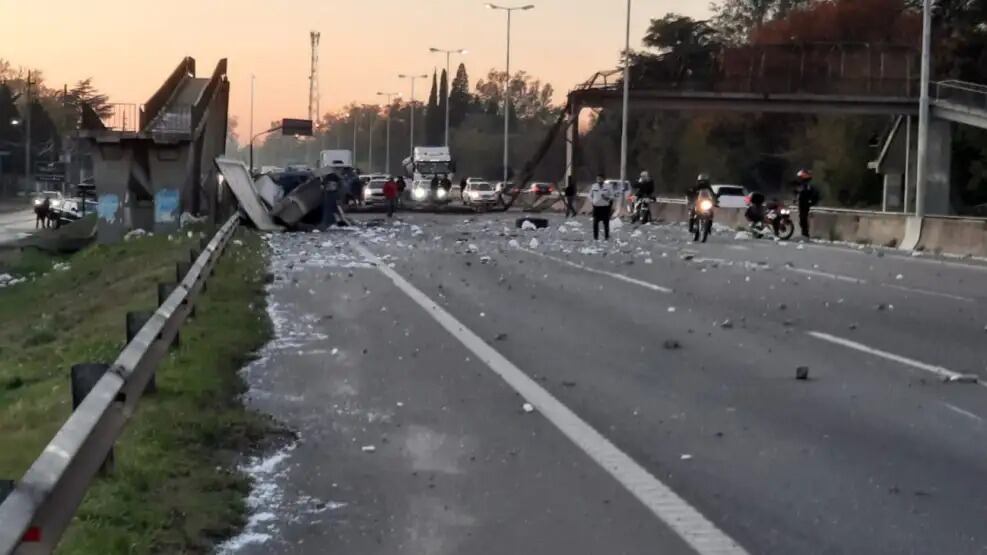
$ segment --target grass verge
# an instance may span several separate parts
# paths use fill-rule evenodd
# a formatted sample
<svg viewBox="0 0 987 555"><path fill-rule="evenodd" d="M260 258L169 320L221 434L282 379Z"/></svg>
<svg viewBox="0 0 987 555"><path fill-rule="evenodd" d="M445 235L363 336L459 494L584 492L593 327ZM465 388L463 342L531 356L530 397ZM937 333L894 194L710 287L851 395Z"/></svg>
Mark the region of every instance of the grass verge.
<svg viewBox="0 0 987 555"><path fill-rule="evenodd" d="M245 509L243 500L250 483L234 469L237 454L259 443L272 428L265 418L246 411L237 398L244 386L237 372L269 335L269 324L264 308L265 246L258 235L241 229L235 242L227 248L197 305L196 314L181 329L181 345L162 364L157 373L158 394L144 397L116 447L116 468L110 476L95 480L57 552L68 554L152 553L204 553L243 524ZM174 279L174 262L186 258L193 241L156 236L117 245L93 247L67 260L71 269L51 272L35 280L0 291L0 476L19 477L65 420L71 410L68 371L71 364L84 361L112 361L123 345L124 317L127 310L147 309L156 305L156 282ZM42 265L36 260L29 261L33 269Z"/></svg>

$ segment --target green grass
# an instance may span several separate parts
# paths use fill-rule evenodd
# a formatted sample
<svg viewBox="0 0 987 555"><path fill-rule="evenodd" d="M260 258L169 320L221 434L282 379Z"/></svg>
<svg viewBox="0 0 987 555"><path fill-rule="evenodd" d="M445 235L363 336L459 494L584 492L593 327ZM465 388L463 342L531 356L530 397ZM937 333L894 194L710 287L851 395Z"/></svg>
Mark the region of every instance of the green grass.
<svg viewBox="0 0 987 555"><path fill-rule="evenodd" d="M116 465L112 474L95 480L57 552L71 554L152 553L203 553L242 524L248 481L234 469L236 455L261 441L272 428L266 419L245 410L237 398L244 388L237 371L269 336L269 323L264 310L265 249L259 237L242 229L237 235L242 245L231 244L199 299L196 316L186 322L181 331L181 345L158 367L158 393L144 397L116 447ZM175 262L186 258L193 242L157 236L117 245L92 247L68 259L72 269L64 272L51 271L37 280L0 291L0 477L20 477L68 416L71 409L68 370L73 363L87 361L112 361L123 345L124 317L127 310L148 309L156 305L156 283L173 279ZM36 260L27 260L36 269L45 265Z"/></svg>

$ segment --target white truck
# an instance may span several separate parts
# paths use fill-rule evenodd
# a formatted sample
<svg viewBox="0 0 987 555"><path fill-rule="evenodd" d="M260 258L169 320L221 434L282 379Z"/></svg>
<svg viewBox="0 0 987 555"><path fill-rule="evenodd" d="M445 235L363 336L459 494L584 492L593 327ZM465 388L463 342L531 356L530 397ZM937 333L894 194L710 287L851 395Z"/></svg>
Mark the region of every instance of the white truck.
<svg viewBox="0 0 987 555"><path fill-rule="evenodd" d="M448 191L440 187L433 196L431 189L431 180L437 176L440 180L444 177L454 182L455 163L448 147L414 147L412 158L406 158L403 162L407 175L412 178L411 191L412 200L419 202L427 201L445 203L450 200Z"/></svg>
<svg viewBox="0 0 987 555"><path fill-rule="evenodd" d="M328 167L335 168L353 168L353 155L351 150L324 150L320 152L319 169Z"/></svg>

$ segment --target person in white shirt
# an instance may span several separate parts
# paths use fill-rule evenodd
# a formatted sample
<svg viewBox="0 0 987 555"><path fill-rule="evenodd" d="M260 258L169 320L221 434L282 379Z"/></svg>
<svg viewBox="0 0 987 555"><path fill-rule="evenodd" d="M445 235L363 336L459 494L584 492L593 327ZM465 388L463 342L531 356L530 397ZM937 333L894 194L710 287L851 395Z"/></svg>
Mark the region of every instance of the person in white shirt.
<svg viewBox="0 0 987 555"><path fill-rule="evenodd" d="M590 190L589 196L592 207L594 240L599 240L599 227L602 222L604 230L604 238L609 241L610 229L610 222L613 202L615 194L611 185L607 184L603 175L597 175L597 179Z"/></svg>

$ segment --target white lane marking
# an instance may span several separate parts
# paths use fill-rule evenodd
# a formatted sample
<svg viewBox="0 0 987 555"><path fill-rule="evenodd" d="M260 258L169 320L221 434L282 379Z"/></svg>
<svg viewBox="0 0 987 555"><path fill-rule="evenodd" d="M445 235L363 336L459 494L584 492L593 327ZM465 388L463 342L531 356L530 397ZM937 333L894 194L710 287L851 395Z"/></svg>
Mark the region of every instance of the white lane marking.
<svg viewBox="0 0 987 555"><path fill-rule="evenodd" d="M946 402L941 403L948 409L954 412L979 422L983 422L983 418L971 412L965 410L961 408Z"/></svg>
<svg viewBox="0 0 987 555"><path fill-rule="evenodd" d="M603 275L655 291L667 294L673 293L672 289L616 273L590 267L557 257L549 255L525 248L519 248L519 250L551 260L592 273Z"/></svg>
<svg viewBox="0 0 987 555"><path fill-rule="evenodd" d="M747 554L745 550L693 507L558 400L527 375L458 320L361 245L353 244L354 248L380 271L477 357L486 364L575 444L620 483L659 519L673 530L700 555L715 554Z"/></svg>
<svg viewBox="0 0 987 555"><path fill-rule="evenodd" d="M888 288L909 292L932 296L965 302L976 302L975 299L947 293L898 285L894 284L883 284L882 282L881 286Z"/></svg>
<svg viewBox="0 0 987 555"><path fill-rule="evenodd" d="M797 273L821 277L841 281L859 284L865 284L866 280L843 275L801 268L785 266L784 268L789 271Z"/></svg>
<svg viewBox="0 0 987 555"><path fill-rule="evenodd" d="M894 284L882 283L874 283L878 286L908 292L949 299L964 302L976 302L975 299L947 293L917 288ZM865 279L848 276L815 270L785 266L787 271L808 275L816 276L841 281L863 285L869 283Z"/></svg>
<svg viewBox="0 0 987 555"><path fill-rule="evenodd" d="M965 375L939 366L929 364L892 353L884 351L850 340L825 333L816 331L807 331L810 336L839 345L924 371L929 372L942 378L947 378L954 379ZM985 385L982 381L977 383Z"/></svg>

